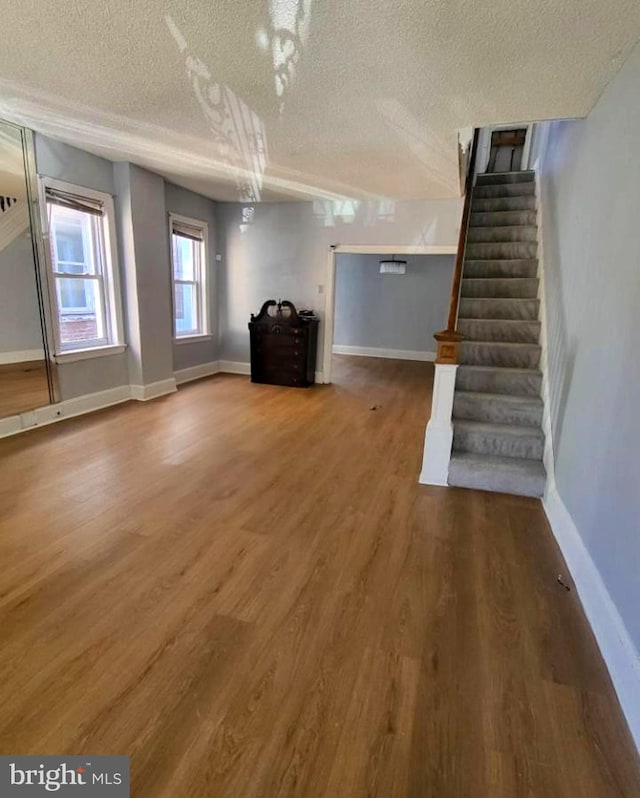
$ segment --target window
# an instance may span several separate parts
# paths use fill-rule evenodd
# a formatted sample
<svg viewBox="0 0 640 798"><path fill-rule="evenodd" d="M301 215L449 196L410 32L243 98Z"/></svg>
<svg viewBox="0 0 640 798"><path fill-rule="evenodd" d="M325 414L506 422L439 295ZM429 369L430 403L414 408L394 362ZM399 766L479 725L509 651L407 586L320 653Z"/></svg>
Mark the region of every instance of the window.
<svg viewBox="0 0 640 798"><path fill-rule="evenodd" d="M50 248L50 276L54 306L56 356L62 356L93 349L123 346L123 338L114 231L113 202L110 195L74 186L51 179L43 179L42 186Z"/></svg>
<svg viewBox="0 0 640 798"><path fill-rule="evenodd" d="M174 326L174 335L176 339L182 339L206 336L209 332L209 308L207 288L207 227L206 223L171 214L170 219L172 267Z"/></svg>

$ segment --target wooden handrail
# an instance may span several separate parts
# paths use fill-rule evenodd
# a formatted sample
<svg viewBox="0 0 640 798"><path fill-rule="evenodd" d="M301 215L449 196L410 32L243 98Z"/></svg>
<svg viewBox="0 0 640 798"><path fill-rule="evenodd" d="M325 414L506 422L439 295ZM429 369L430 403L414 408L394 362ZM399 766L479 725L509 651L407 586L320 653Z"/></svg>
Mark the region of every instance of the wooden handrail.
<svg viewBox="0 0 640 798"><path fill-rule="evenodd" d="M464 261L464 256L471 209L471 200L479 136L479 129L474 129L471 151L465 182L465 195L453 278L450 299L447 326L446 330L436 333L434 337L438 344L436 363L456 363L459 344L463 337L456 330Z"/></svg>

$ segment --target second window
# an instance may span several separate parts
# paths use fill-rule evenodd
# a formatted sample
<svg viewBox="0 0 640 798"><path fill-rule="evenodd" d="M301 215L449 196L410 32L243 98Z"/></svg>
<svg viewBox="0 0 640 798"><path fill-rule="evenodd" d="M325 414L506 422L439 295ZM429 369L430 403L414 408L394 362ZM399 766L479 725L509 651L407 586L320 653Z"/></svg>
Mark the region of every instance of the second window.
<svg viewBox="0 0 640 798"><path fill-rule="evenodd" d="M207 335L209 331L209 318L207 275L207 227L206 223L171 214L170 221L173 297L174 337L178 339Z"/></svg>

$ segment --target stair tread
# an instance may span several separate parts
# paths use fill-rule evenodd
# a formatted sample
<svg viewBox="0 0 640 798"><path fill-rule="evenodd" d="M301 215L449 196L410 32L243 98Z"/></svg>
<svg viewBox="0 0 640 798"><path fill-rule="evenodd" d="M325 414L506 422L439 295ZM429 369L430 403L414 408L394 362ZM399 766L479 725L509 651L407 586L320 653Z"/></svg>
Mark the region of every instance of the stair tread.
<svg viewBox="0 0 640 798"><path fill-rule="evenodd" d="M487 301L494 302L498 301L511 302L534 302L538 301L537 298L515 297L461 297L461 299L466 299L470 300L483 302Z"/></svg>
<svg viewBox="0 0 640 798"><path fill-rule="evenodd" d="M494 232L498 230L503 229L510 232L518 228L533 229L537 230L537 224L515 224L513 225L473 225L474 229L479 230L485 229L490 230Z"/></svg>
<svg viewBox="0 0 640 798"><path fill-rule="evenodd" d="M503 402L507 401L513 404L543 406L542 398L535 396L526 396L514 394L504 394L479 391L474 391L456 390L455 395L461 397L482 400L492 400L498 402Z"/></svg>
<svg viewBox="0 0 640 798"><path fill-rule="evenodd" d="M541 349L540 344L524 342L501 341L465 338L462 342L463 345L469 343L487 345L498 347L514 348L518 347L523 348L532 348Z"/></svg>
<svg viewBox="0 0 640 798"><path fill-rule="evenodd" d="M509 277L501 276L479 277L465 277L463 274L463 282L467 281L470 282L499 281L514 281L527 282L536 281L539 279L536 277Z"/></svg>
<svg viewBox="0 0 640 798"><path fill-rule="evenodd" d="M478 181L491 181L500 177L521 177L526 181L530 181L534 179L535 174L534 170L521 170L509 170L485 172L480 173L476 176Z"/></svg>
<svg viewBox="0 0 640 798"><path fill-rule="evenodd" d="M460 364L457 369L472 369L485 372L492 372L497 371L505 374L514 375L521 375L542 376L540 369L531 369L519 367L491 366L486 365Z"/></svg>
<svg viewBox="0 0 640 798"><path fill-rule="evenodd" d="M529 210L523 210L501 211L496 210L482 211L472 211L470 215L470 227L511 227L524 226L520 220L523 214L530 214L533 218L535 215L535 211ZM532 221L523 224L532 226L536 223ZM478 221L481 216L483 221ZM492 224L493 219L497 220Z"/></svg>
<svg viewBox="0 0 640 798"><path fill-rule="evenodd" d="M487 262L494 261L504 264L506 263L514 265L527 264L531 264L535 263L537 266L537 258L513 258L505 259L501 258L487 259L469 258L465 258L465 263L470 263L468 262L487 264Z"/></svg>
<svg viewBox="0 0 640 798"><path fill-rule="evenodd" d="M477 318L469 317L465 317L460 319L466 322L483 323L492 324L496 323L505 324L523 324L527 325L534 324L540 325L542 323L538 320L516 319L497 319L481 317Z"/></svg>
<svg viewBox="0 0 640 798"><path fill-rule="evenodd" d="M506 471L539 476L546 477L546 471L541 460L537 460L526 458L517 458L500 455L489 455L458 451L453 451L451 457L451 462L465 463L471 466L488 466L497 471Z"/></svg>
<svg viewBox="0 0 640 798"><path fill-rule="evenodd" d="M471 420L469 419L453 419L454 425L469 431L496 434L503 434L521 437L529 437L533 436L544 439L544 433L540 427L526 426L493 422Z"/></svg>

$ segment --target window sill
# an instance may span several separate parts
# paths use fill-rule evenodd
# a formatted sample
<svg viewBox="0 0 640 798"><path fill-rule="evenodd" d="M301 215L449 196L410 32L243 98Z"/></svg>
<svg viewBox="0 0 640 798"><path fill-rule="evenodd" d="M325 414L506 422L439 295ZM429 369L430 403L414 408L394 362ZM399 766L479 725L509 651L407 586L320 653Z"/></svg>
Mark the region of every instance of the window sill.
<svg viewBox="0 0 640 798"><path fill-rule="evenodd" d="M98 347L66 351L55 355L55 362L58 364L63 364L90 359L119 354L123 353L126 349L126 345L109 345Z"/></svg>
<svg viewBox="0 0 640 798"><path fill-rule="evenodd" d="M185 344L209 341L213 339L213 334L197 334L188 336L174 337L173 340L174 344L180 345Z"/></svg>

